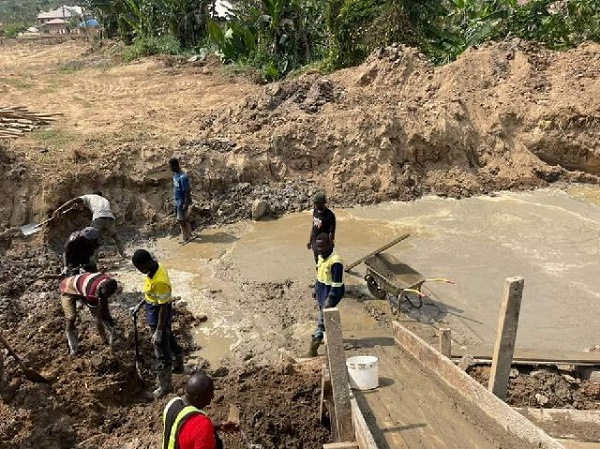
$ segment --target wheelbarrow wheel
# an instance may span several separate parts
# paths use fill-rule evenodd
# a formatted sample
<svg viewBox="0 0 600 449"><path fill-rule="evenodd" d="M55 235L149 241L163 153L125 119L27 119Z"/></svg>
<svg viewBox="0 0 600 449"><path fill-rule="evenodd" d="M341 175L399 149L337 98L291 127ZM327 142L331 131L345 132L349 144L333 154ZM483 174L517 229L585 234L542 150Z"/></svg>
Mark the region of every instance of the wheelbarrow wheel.
<svg viewBox="0 0 600 449"><path fill-rule="evenodd" d="M370 293L373 297L380 300L385 299L386 295L386 293L384 290L380 289L376 281L370 276L366 276L367 286Z"/></svg>
<svg viewBox="0 0 600 449"><path fill-rule="evenodd" d="M414 293L406 292L402 294L405 301L413 308L419 309L423 307L423 302L422 298L418 295Z"/></svg>

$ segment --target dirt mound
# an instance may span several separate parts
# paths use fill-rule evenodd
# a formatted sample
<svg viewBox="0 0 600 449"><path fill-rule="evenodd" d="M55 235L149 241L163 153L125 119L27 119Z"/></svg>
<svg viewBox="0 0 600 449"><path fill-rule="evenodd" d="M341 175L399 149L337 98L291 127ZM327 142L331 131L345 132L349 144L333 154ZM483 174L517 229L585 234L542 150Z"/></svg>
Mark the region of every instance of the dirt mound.
<svg viewBox="0 0 600 449"><path fill-rule="evenodd" d="M596 180L595 176L569 172L573 170L596 175L598 170L596 151L599 103L593 93L599 84L594 74L600 66L599 46L592 44L564 53L552 52L516 40L472 50L453 63L438 69L413 50L402 47L389 47L376 52L362 66L337 72L328 77L311 74L271 86L222 112L215 111L201 135L226 137L234 154L254 155L254 167L263 163L262 174L278 182L283 171L285 180L302 177L331 192L333 198L340 204L411 198L427 193L459 197L502 189L535 187L558 180ZM279 167L276 174L269 170L274 164Z"/></svg>
<svg viewBox="0 0 600 449"><path fill-rule="evenodd" d="M121 293L111 303L112 316L116 319L119 339L115 347L110 349L103 345L88 312L80 309L78 329L82 354L75 358L69 357L64 332L64 319L57 296L59 280L44 280L39 277L54 274L59 265L52 253L40 251L14 261L4 258L1 272L4 289L0 293L0 329L27 364L50 380L51 385L33 384L25 379L12 359L4 357L4 378L0 380L0 446L4 448L114 448L149 449L157 446L161 433L160 416L166 401L148 402L147 395L154 382L152 374L154 355L141 315L139 326L145 385L135 378L133 328L128 308L139 301L139 294ZM208 413L215 419L225 419L229 404L237 403L242 412L242 426L250 438L268 448L288 447L292 448L319 447L329 439L329 432L316 420L320 385L320 363L300 366L288 361L286 365L262 368L250 363L229 371L223 368L214 371L217 389L215 400ZM189 332L197 323L194 317L180 306L173 329L187 354L196 347ZM196 359L187 365L187 370L206 369L206 362ZM175 375L174 380L180 394L187 375ZM228 437L228 447L243 447L239 437Z"/></svg>
<svg viewBox="0 0 600 449"><path fill-rule="evenodd" d="M55 68L43 68L39 50L16 47L22 62L19 66L8 56L10 98L41 111L66 113L53 139L43 143L25 138L2 150L0 160L1 187L16 194L0 199L0 237L29 221L42 219L66 198L100 188L109 195L120 221L154 233L175 230L174 221L164 219L171 214L170 176L164 162L174 155L180 156L195 186L193 218L199 226L250 218L252 200L268 199L275 214L310 207L310 194L324 188L336 206L400 199L407 200L429 193L459 197L507 189L533 188L559 180L596 182L600 164L597 148L600 119L599 86L600 46L591 43L566 52L552 52L518 40L472 48L451 64L436 68L415 50L399 46L381 48L360 66L324 76L313 73L260 88L226 75L215 64L167 66L155 57L132 65L103 68L84 66L72 73L57 73ZM32 78L29 86L20 84L21 68L42 71L51 82L72 83L73 97L85 97L85 114L73 102L55 111L58 92L48 92ZM78 43L66 43L58 47L76 61L96 57ZM46 45L41 51L47 61L68 63ZM161 102L152 100L159 84ZM0 249L9 245L6 237Z"/></svg>
<svg viewBox="0 0 600 449"><path fill-rule="evenodd" d="M569 408L584 410L595 410L600 408L600 384L582 379L580 375L572 372L561 371L551 367L545 368L519 367L514 369L509 382L507 398L507 404L518 407ZM469 374L486 387L489 380L490 370L489 366L476 366L468 370Z"/></svg>

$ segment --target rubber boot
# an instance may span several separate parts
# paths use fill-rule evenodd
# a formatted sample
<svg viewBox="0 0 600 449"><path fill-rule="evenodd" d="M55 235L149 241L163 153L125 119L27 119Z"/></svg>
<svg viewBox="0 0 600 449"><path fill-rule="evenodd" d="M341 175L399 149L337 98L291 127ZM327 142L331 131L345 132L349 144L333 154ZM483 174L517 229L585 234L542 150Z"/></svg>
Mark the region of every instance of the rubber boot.
<svg viewBox="0 0 600 449"><path fill-rule="evenodd" d="M77 334L76 330L66 330L66 335L71 355L76 355L78 352L78 343Z"/></svg>
<svg viewBox="0 0 600 449"><path fill-rule="evenodd" d="M309 350L307 354L307 357L314 357L318 356L318 349L321 344L322 344L322 340L321 339L317 339L313 337L310 344Z"/></svg>
<svg viewBox="0 0 600 449"><path fill-rule="evenodd" d="M172 371L173 373L180 374L184 372L184 364L183 353L175 355L175 358Z"/></svg>
<svg viewBox="0 0 600 449"><path fill-rule="evenodd" d="M112 347L115 343L117 338L116 329L116 328L106 321L104 321L104 325L107 331L108 335L108 345Z"/></svg>
<svg viewBox="0 0 600 449"><path fill-rule="evenodd" d="M172 386L171 367L165 368L160 368L157 374L158 388L153 391L153 395L155 399L159 399L171 392L172 392L173 388Z"/></svg>

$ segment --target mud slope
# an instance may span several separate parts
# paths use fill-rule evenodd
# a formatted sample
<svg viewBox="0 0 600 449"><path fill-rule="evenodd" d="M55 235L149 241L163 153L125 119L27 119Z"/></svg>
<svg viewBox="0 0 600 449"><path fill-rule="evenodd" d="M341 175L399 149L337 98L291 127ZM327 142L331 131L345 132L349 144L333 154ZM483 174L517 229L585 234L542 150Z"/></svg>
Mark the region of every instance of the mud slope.
<svg viewBox="0 0 600 449"><path fill-rule="evenodd" d="M41 217L67 197L100 187L110 195L122 222L165 228L164 217L171 211L169 176L164 163L173 154L179 155L192 177L196 192L194 218L201 223L225 222L249 217L252 198L269 197L276 213L306 208L309 194L320 187L327 191L337 205L414 198L426 193L458 197L500 190L537 187L556 180L595 181L600 169L598 146L600 135L600 77L600 45L588 44L567 52L551 52L517 40L470 50L452 64L436 68L412 49L392 47L375 52L363 65L324 76L312 72L292 80L261 87L231 81L232 94L214 66L201 72L193 66L164 69L155 59L136 66L113 67L104 82L119 78L118 107L112 105L112 89L102 89L102 102L95 103L93 82L87 87L92 108L81 119L97 125L85 127L85 141L74 140L66 150L51 149L42 155L27 138L2 151L2 159L3 190L17 193L0 199L2 230ZM143 83L145 96L157 91L171 76L178 80L161 91L165 102L175 101L176 114L163 107L156 109L152 120L119 112L143 107L143 96L133 96L136 83ZM160 144L137 135L124 143L124 131L130 122L152 126L170 144ZM88 68L69 77L103 77L99 69ZM104 134L98 124L108 112L115 117ZM36 106L53 112L50 93L47 106L36 96ZM59 127L68 127L72 111L68 108ZM26 94L11 97L25 102Z"/></svg>
<svg viewBox="0 0 600 449"><path fill-rule="evenodd" d="M339 202L409 199L428 192L458 197L501 189L534 187L560 179L587 179L582 174L565 173L567 169L597 175L600 171L598 149L600 126L600 101L595 93L600 87L600 45L589 45L564 53L550 52L516 40L469 51L454 63L436 68L411 49L390 47L375 54L362 66L337 72L328 77L310 74L299 79L266 87L264 92L224 111L217 112L203 133L204 137L219 135L228 139L235 154L254 154L264 162L263 172L275 179L309 178L328 189Z"/></svg>

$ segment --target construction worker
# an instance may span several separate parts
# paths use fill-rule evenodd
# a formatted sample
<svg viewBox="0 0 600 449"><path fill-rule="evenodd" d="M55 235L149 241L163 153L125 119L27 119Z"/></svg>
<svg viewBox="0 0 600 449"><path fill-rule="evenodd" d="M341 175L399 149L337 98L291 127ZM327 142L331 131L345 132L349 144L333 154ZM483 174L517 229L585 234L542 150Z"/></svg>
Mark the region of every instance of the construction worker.
<svg viewBox="0 0 600 449"><path fill-rule="evenodd" d="M333 245L335 239L336 223L335 214L328 208L325 206L327 201L326 196L323 192L317 192L313 198L314 207L313 210L313 221L309 241L307 244L307 249L312 249L314 255L315 263L318 263L318 252L316 248L316 238L319 234L324 233L328 235Z"/></svg>
<svg viewBox="0 0 600 449"><path fill-rule="evenodd" d="M315 357L319 346L323 341L323 336L325 331L323 311L324 308L336 307L343 297L345 292L344 281L343 276L344 272L343 263L340 257L334 252L333 243L330 238L329 234L322 233L317 236L315 244L318 255L317 274L317 279L314 289L314 294L319 310L316 330L312 337L308 357Z"/></svg>
<svg viewBox="0 0 600 449"><path fill-rule="evenodd" d="M81 301L86 305L94 317L97 329L104 343L112 346L116 338L115 321L111 316L108 305L108 299L119 289L116 281L107 275L100 273L85 273L65 278L60 284L61 300L66 322L66 335L71 355L76 355L79 351L77 333L75 326L76 314L76 302ZM108 338L105 332L108 331Z"/></svg>
<svg viewBox="0 0 600 449"><path fill-rule="evenodd" d="M173 309L172 304L172 289L168 273L164 266L153 259L150 253L143 249L137 249L133 255L132 260L135 267L145 275L144 293L145 297L146 321L152 331L151 341L154 346L155 354L158 360L157 378L158 388L152 393L156 399L160 398L172 391L172 372L183 372L183 353L174 336L172 330ZM175 365L173 366L173 356L175 356Z"/></svg>
<svg viewBox="0 0 600 449"><path fill-rule="evenodd" d="M208 417L203 409L210 404L214 396L214 385L212 379L203 373L196 373L191 376L186 385L184 397L177 397L171 400L166 406L163 413L163 425L164 429L162 449L223 449L223 443L215 431L234 432L240 429L238 423L227 421L215 424Z"/></svg>
<svg viewBox="0 0 600 449"><path fill-rule="evenodd" d="M85 206L92 214L92 221L90 226L96 228L104 239L109 238L113 240L121 257L125 257L124 246L119 236L116 231L115 222L115 217L110 207L110 202L104 197L100 191L96 192L71 199L54 211L53 216L54 219L58 218L63 210L66 210L73 206L80 205Z"/></svg>
<svg viewBox="0 0 600 449"><path fill-rule="evenodd" d="M190 182L187 174L181 169L179 159L173 158L169 160L170 169L173 173L173 180L174 190L173 188L175 207L175 216L180 226L183 238L183 242L189 241L192 237L192 230L188 215L189 211L189 207L192 203Z"/></svg>
<svg viewBox="0 0 600 449"><path fill-rule="evenodd" d="M80 267L85 271L90 273L97 272L97 252L99 245L99 231L93 227L87 227L79 231L76 231L71 234L64 247L63 260L64 265L62 274L77 274Z"/></svg>

